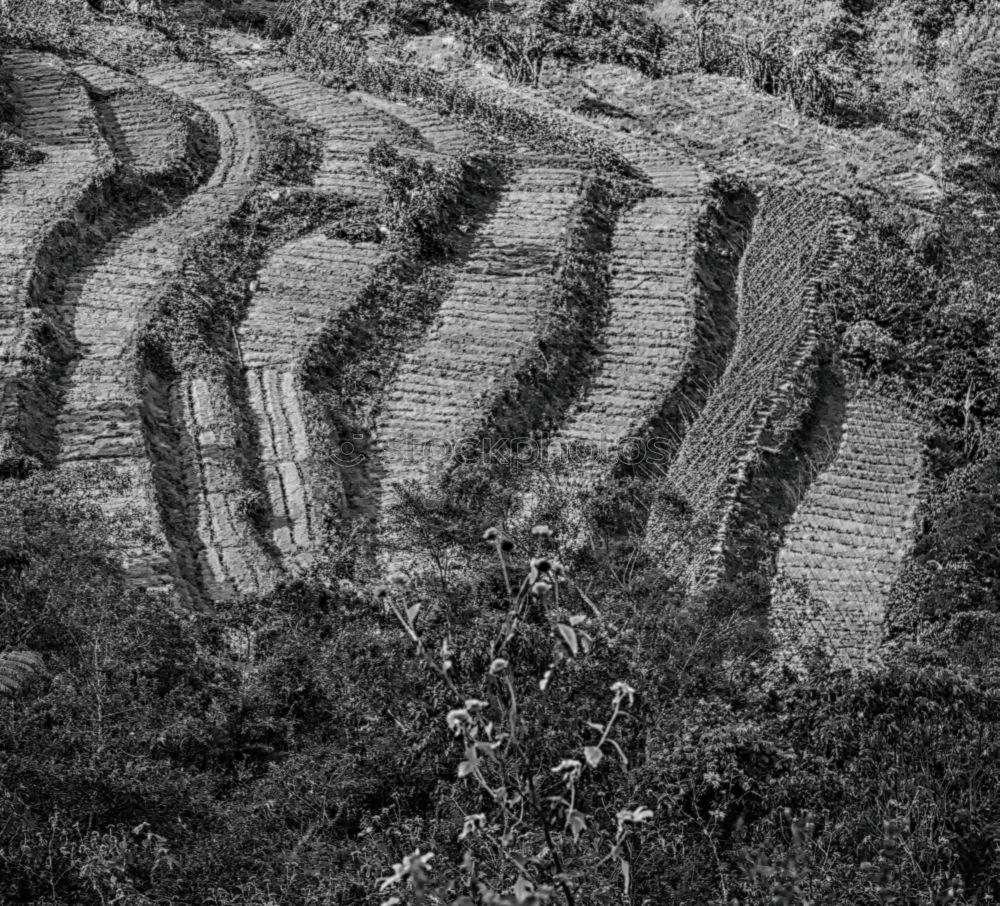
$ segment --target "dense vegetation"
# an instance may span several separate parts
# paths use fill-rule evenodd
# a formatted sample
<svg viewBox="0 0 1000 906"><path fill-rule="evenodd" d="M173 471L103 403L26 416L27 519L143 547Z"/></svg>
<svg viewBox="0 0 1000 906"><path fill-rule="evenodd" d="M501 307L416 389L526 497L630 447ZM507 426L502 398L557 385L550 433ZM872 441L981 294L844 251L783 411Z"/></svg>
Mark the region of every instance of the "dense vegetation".
<svg viewBox="0 0 1000 906"><path fill-rule="evenodd" d="M955 150L956 199L933 216L914 217L879 201L857 203L853 246L825 288L828 355L847 371L894 386L926 420L931 473L919 544L894 595L891 647L882 672L851 676L815 659L805 677L775 667L760 580L751 568L708 594L689 594L642 554L639 537L649 500L628 480L591 502L592 534L583 546L564 544L566 500L542 500L546 526L510 536L491 528L509 516L510 490L504 470L459 469L440 497L405 494L399 515L406 542L432 569L374 569L379 549L361 521L322 566L270 595L195 614L128 586L108 553L113 529L73 501L73 479L49 471L3 483L0 513L0 902L35 904L242 904L516 903L743 904L990 903L1000 897L1000 680L997 670L1000 566L1000 337L997 211L986 202L996 188L998 60L983 37L991 5L973 0L886 0L869 3L691 3L692 24L657 26L633 0L523 4L502 13L459 1L302 3L358 40L383 28L396 36L449 26L518 81L537 81L544 62L612 61L658 75L688 53L686 66L739 75L817 115L893 122ZM360 229L437 261L457 238L437 213L490 174L422 168L381 144L369 161L388 187L381 210L340 207L276 192L252 197L231 228L199 252L193 284L162 323L179 360L245 304L240 254L325 223L339 237ZM75 3L32 21L16 3L3 23L5 41L78 51ZM396 303L414 309L431 290L418 286ZM169 12L151 4L144 21L168 22ZM90 5L109 17L122 11L107 3ZM0 148L17 166L32 159Z"/></svg>
<svg viewBox="0 0 1000 906"><path fill-rule="evenodd" d="M809 680L767 674L768 639L763 616L746 590L731 585L706 598L688 598L634 556L629 544L607 537L571 562L533 561L534 584L516 599L531 553L545 556L557 542L545 533L510 544L469 535L482 513L439 502L412 501L411 528L447 570L425 581L397 573L387 589L374 587L344 550L335 565L264 600L246 601L220 614L185 614L124 585L106 556L102 525L65 502L67 489L38 477L7 486L3 504L3 648L39 652L46 668L1 705L3 828L0 898L19 903L370 903L393 862L416 883L405 902L421 902L419 890L447 886L454 894L521 883L522 902L566 901L563 884L578 903L619 902L629 881L634 903L985 902L1000 893L1000 867L996 863L998 675L968 631L991 633L995 610L981 606L966 630L904 645L883 673L856 677L815 669ZM537 785L538 808L509 823L516 806L489 798L471 780L469 745L491 741L489 733L512 736L501 761L476 764L492 789L500 779L511 793ZM413 851L436 854L424 883L419 860L399 861ZM620 712L600 753L595 750L617 705ZM502 556L515 593L505 591Z"/></svg>

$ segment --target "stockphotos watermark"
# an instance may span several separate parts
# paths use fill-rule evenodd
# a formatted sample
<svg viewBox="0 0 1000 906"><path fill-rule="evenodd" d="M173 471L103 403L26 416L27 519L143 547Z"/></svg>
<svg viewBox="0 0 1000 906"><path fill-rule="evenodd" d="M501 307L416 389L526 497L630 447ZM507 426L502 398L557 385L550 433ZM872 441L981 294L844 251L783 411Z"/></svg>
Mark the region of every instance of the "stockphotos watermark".
<svg viewBox="0 0 1000 906"><path fill-rule="evenodd" d="M522 437L497 440L402 439L383 446L365 435L355 434L349 438L341 440L334 454L335 461L341 466L360 466L376 449L380 459L397 462L480 462L486 465L507 465L526 468L549 466L571 467L577 464L600 462L612 466L663 468L670 462L674 447L667 438L658 437L652 438L630 437L623 440L573 442Z"/></svg>

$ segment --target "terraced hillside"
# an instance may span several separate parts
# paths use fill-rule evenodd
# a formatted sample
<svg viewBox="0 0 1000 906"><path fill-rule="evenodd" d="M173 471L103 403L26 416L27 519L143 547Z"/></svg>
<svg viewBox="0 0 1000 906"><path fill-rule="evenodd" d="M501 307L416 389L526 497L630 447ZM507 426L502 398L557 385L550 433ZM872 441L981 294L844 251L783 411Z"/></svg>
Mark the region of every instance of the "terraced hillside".
<svg viewBox="0 0 1000 906"><path fill-rule="evenodd" d="M539 350L539 324L545 320L545 299L560 251L560 236L573 227L572 219L584 197L583 172L569 163L526 160L520 163L489 225L481 232L474 250L439 312L438 320L425 343L404 361L387 396L387 404L377 432L384 464L384 500L389 501L396 485L412 482L425 483L440 479L466 443L478 441L477 432L493 404Z"/></svg>
<svg viewBox="0 0 1000 906"><path fill-rule="evenodd" d="M259 288L239 332L249 405L260 433L261 461L265 476L274 542L289 567L309 563L322 545L324 511L328 517L343 509L337 467L331 456L336 437L310 437L310 423L322 423L322 415L309 411L318 405L302 384L298 369L311 344L319 338L325 325L347 311L371 281L375 266L384 257L378 246L368 243L353 244L314 233L281 247L265 264L259 273Z"/></svg>
<svg viewBox="0 0 1000 906"><path fill-rule="evenodd" d="M816 348L816 285L831 256L835 236L834 211L820 194L794 190L772 192L761 198L751 237L741 264L738 282L737 337L731 358L721 381L688 431L666 474L666 484L690 509L695 521L716 528L716 543L694 574L711 575L720 568L729 525L751 466L761 454L759 441L768 424L780 417ZM654 509L650 516L646 542L662 555L670 527L669 516Z"/></svg>
<svg viewBox="0 0 1000 906"><path fill-rule="evenodd" d="M505 178L473 225L449 224L459 240L435 267L442 292L395 344L369 398L372 498L365 517L389 540L400 488L443 489L454 466L481 457L493 442L544 441L564 453L558 478L581 496L624 473L618 455L638 440L650 456L630 466L650 492L669 490L708 542L677 564L672 511L653 507L644 542L654 558L699 584L725 574L727 545L750 481L810 405L810 375L819 350L817 292L840 243L840 201L816 185L828 163L758 150L769 162L733 181L727 158L689 143L690 116L676 136L628 133L609 118L559 106L570 91L563 82L532 92L468 69L456 76L339 52L332 79L265 45L228 54L226 65L188 62L141 68L131 76L91 62L69 66L48 54L8 52L2 67L16 97L17 129L44 152L41 163L4 174L0 195L4 248L3 423L8 472L35 463L79 472L82 491L115 523L122 558L133 581L195 601L221 601L259 592L322 560L348 515L343 468L338 362L389 278L405 289L424 268L378 234L355 239L312 227L253 260L244 306L199 367L165 365L156 358L149 329L175 287L187 285L193 249L226 230L254 193L335 199L373 216L386 190L367 156L382 141L423 162L442 164L486 152ZM871 458L862 431L877 435L880 407L863 396L852 402L838 459L810 486L786 532L774 605L777 632L794 623L785 588L804 581L813 601L841 601L808 629L853 665L871 660L879 638L877 610L903 555L913 513L916 430L903 417L882 419L891 462ZM272 192L263 158L274 111L314 130L321 150L297 183ZM876 519L835 520L823 507L859 510L865 488L887 487ZM41 322L53 325L46 370L29 367L31 344ZM52 257L62 242L86 248L59 266ZM44 403L35 422L24 415L35 396ZM891 188L907 175L872 172ZM137 197L147 199L131 219L122 212ZM637 102L631 121L653 116Z"/></svg>
<svg viewBox="0 0 1000 906"><path fill-rule="evenodd" d="M877 663L887 597L902 562L914 540L914 518L919 494L922 448L919 425L890 395L859 387L847 402L840 443L832 462L812 483L786 530L774 588L772 618L775 633L786 655L817 647L838 663L846 665Z"/></svg>
<svg viewBox="0 0 1000 906"><path fill-rule="evenodd" d="M710 0L3 0L0 24L0 904L545 904L875 902L980 904L1000 898L1000 767L1000 670L1000 67L992 0Z"/></svg>
<svg viewBox="0 0 1000 906"><path fill-rule="evenodd" d="M335 451L339 441L319 395L324 388L303 380L302 367L311 358L325 358L324 347L375 279L377 265L389 258L375 243L334 240L322 233L312 233L278 248L261 267L248 313L238 332L247 407L257 433L257 444L271 522L270 537L290 571L311 564L326 539L323 525L342 511L345 505ZM381 189L366 163L369 150L379 141L393 143L419 159L441 161L467 153L472 143L469 134L455 123L359 92L335 91L282 71L250 77L247 85L272 104L322 130L322 156L310 186L314 191L356 201L377 202ZM253 583L240 589L247 592L260 585Z"/></svg>
<svg viewBox="0 0 1000 906"><path fill-rule="evenodd" d="M212 119L216 132L215 166L210 178L166 217L112 240L94 263L74 277L69 291L73 337L80 351L67 376L58 428L59 446L58 463L64 468L104 465L111 466L111 483L96 482L89 488L95 502L122 523L124 559L129 573L145 583L165 587L184 576L191 581L195 551L179 540L171 547L166 540L164 509L169 508L157 485L177 486L182 480L174 449L166 388L139 363L139 345L144 327L155 314L164 285L179 273L187 248L238 207L251 187L259 140L249 103L215 74L190 64L148 70L143 75L150 84L194 102Z"/></svg>
<svg viewBox="0 0 1000 906"><path fill-rule="evenodd" d="M99 131L97 116L89 103L84 84L75 78L64 62L50 55L16 51L5 56L3 75L9 81L18 133L42 151L42 161L25 169L7 172L0 187L0 235L2 239L0 283L3 295L0 311L0 365L3 385L0 389L0 454L11 464L32 451L21 413L31 382L30 352L53 315L47 304L50 276L73 241L79 219L84 218L111 166L111 155Z"/></svg>
<svg viewBox="0 0 1000 906"><path fill-rule="evenodd" d="M687 351L693 344L696 316L692 299L692 250L694 223L699 203L697 174L688 169L689 187L677 197L663 196L643 200L625 214L616 227L612 263L611 316L605 334L606 351L588 396L558 436L559 442L604 445L613 451L625 440L642 434L680 379Z"/></svg>

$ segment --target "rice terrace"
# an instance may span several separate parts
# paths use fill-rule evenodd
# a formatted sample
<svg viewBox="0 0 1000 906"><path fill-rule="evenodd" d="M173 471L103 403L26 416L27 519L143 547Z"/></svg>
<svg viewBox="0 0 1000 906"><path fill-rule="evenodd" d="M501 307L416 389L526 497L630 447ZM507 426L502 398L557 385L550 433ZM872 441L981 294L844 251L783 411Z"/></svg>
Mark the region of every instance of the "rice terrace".
<svg viewBox="0 0 1000 906"><path fill-rule="evenodd" d="M984 904L1000 902L1000 3L980 0L0 0L0 903L39 906L478 906Z"/></svg>

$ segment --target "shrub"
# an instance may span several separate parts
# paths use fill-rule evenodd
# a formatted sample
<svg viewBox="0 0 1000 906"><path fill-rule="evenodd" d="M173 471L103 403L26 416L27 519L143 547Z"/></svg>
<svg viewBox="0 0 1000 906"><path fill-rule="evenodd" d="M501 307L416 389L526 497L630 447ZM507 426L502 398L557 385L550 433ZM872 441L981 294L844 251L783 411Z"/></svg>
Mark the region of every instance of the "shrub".
<svg viewBox="0 0 1000 906"><path fill-rule="evenodd" d="M278 20L284 27L293 29L307 23L309 27L325 31L336 31L346 39L359 38L370 30L379 26L387 27L393 34L429 31L443 24L451 9L463 6L463 0L384 0L292 0L283 4L278 13Z"/></svg>
<svg viewBox="0 0 1000 906"><path fill-rule="evenodd" d="M744 79L755 89L784 98L797 109L809 114L822 117L832 115L837 107L842 85L847 75L837 55L813 47L789 48L770 36L757 37L728 35L708 20L696 24L698 31L696 42L698 65L707 72L729 75Z"/></svg>
<svg viewBox="0 0 1000 906"><path fill-rule="evenodd" d="M450 158L437 165L428 161L419 162L415 157L402 154L386 140L380 140L368 153L368 164L383 187L380 219L393 241L402 246L409 246L422 258L438 258L453 252L455 222L462 205L462 194L470 174L464 173L462 163Z"/></svg>
<svg viewBox="0 0 1000 906"><path fill-rule="evenodd" d="M546 60L560 60L571 63L590 62L611 62L631 66L648 75L660 75L665 39L664 29L648 18L646 4L640 0L535 0L518 11L486 12L472 16L456 16L451 20L458 33L477 53L499 62L506 76L513 82L537 85Z"/></svg>
<svg viewBox="0 0 1000 906"><path fill-rule="evenodd" d="M856 211L861 223L852 254L845 256L832 277L827 298L835 320L840 349L846 360L871 378L890 376L913 398L919 401L938 427L938 446L971 458L982 448L983 430L1000 416L1000 399L993 376L1000 328L993 296L988 287L992 255L988 248L980 258L966 249L971 224L961 225L968 214L956 209L929 228L907 228L902 211L876 206Z"/></svg>

